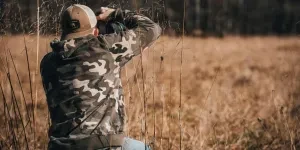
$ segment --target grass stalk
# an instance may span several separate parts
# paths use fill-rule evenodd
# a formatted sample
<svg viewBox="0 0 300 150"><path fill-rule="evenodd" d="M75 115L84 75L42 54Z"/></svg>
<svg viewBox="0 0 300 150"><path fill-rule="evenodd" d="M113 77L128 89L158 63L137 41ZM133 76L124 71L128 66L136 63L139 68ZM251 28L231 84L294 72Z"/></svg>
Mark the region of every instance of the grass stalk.
<svg viewBox="0 0 300 150"><path fill-rule="evenodd" d="M137 74L137 73L135 73L135 77L137 81L135 82L137 82L137 86L140 100L142 106L142 98L143 100L142 96L141 87L140 89L139 80ZM143 126L142 119L141 117L141 133L143 133L142 126ZM134 68L135 72L137 72L137 68L135 63L134 65ZM138 116L138 121L140 118L140 116ZM140 140L142 137L141 135L141 137Z"/></svg>
<svg viewBox="0 0 300 150"><path fill-rule="evenodd" d="M160 84L161 82L160 98L162 102L162 110L161 121L162 121L160 137L160 150L163 150L163 143L164 121L165 105L165 100L163 96L161 96L165 93L163 93L164 89L163 91L163 85L164 85L161 81ZM164 59L165 43L165 30L163 27L162 34L162 49L160 59L160 65L159 69L160 71L159 70L160 74L159 72L160 79L158 80L161 80L162 76L163 65ZM166 20L166 15L165 17L166 11L166 0L163 0L163 6L164 10L163 17L163 26Z"/></svg>
<svg viewBox="0 0 300 150"><path fill-rule="evenodd" d="M147 101L145 89L145 81L144 77L145 79L144 75L145 77L144 73L143 60L143 56L142 52L140 56L141 60L141 69L142 83L143 93L144 109L144 120L145 118L144 125L145 130L144 133L144 143L147 144ZM145 148L146 150L146 146L145 144Z"/></svg>
<svg viewBox="0 0 300 150"><path fill-rule="evenodd" d="M186 0L184 0L183 3L183 13L182 30L182 44L180 58L180 91L179 95L180 93L179 100L180 98L179 109L179 118L180 134L180 142L179 147L180 145L179 149L181 150L182 148L182 117L181 119L182 111L182 73L183 57L183 48L184 44L185 28L185 10Z"/></svg>
<svg viewBox="0 0 300 150"><path fill-rule="evenodd" d="M171 57L171 64L170 71L170 75L169 79L170 77L169 90L169 100L168 100L170 104L172 101L172 90L173 74L173 54ZM168 140L169 138L168 143L168 149L170 149L170 135L171 137L170 130L170 124L168 124L168 133L169 131ZM167 106L166 105L167 109L167 121L170 121L170 116L169 118L168 113L170 110L168 109L171 109Z"/></svg>
<svg viewBox="0 0 300 150"><path fill-rule="evenodd" d="M140 52L141 68L142 83L143 93L143 100L144 104L143 108L144 114L144 130L146 131L142 132L144 137L145 148L146 150L147 138L147 103L145 89L144 71L143 62L143 50L141 47ZM137 1L138 0L135 0L135 4L137 12L138 14L139 12L139 7Z"/></svg>
<svg viewBox="0 0 300 150"><path fill-rule="evenodd" d="M154 53L155 55L154 49L154 47L152 51L153 55L152 57L153 61L153 69L152 67L153 71L153 81L152 90L153 106L153 115L152 113L153 117L153 150L155 150L156 138L156 114L155 99L155 89L156 83L155 79L156 81L155 74L155 60ZM153 1L155 0L152 0L151 8L152 10L152 20L154 20L154 3Z"/></svg>
<svg viewBox="0 0 300 150"><path fill-rule="evenodd" d="M160 82L162 84L161 87L160 94L160 98L162 102L162 112L161 119L162 123L161 127L160 140L160 149L162 150L163 146L162 148L163 142L163 137L164 121L164 116L165 102L163 96L162 98L163 92L163 84L164 83ZM163 54L164 53L162 52L160 64L159 75L161 78L162 74L162 68L163 58ZM164 51L164 41L163 43L163 51Z"/></svg>
<svg viewBox="0 0 300 150"><path fill-rule="evenodd" d="M7 89L9 89L9 91L10 95L9 95L11 98L11 106L9 109L8 107L8 112L10 112L9 110L12 110L14 114L14 119L11 119L10 124L11 129L14 133L13 140L10 147L12 147L12 146L16 148L17 149L21 148L20 147L20 142L18 137L17 139L17 133L19 133L18 128L18 119L16 119L18 115L17 114L16 108L13 98L13 90L11 84L7 84ZM9 82L10 80L10 70L9 63L8 59L7 52L6 50L5 53L6 65L7 71L5 71L6 76ZM3 97L5 98L3 91L2 94L3 92ZM16 128L16 133L15 131Z"/></svg>
<svg viewBox="0 0 300 150"><path fill-rule="evenodd" d="M34 106L33 96L32 85L32 79L30 67L30 63L29 59L28 50L27 46L25 44L25 49L26 61L28 75L29 83L29 89L30 93L31 103L32 114L33 122L35 121L35 117L33 112ZM25 41L23 42L25 43Z"/></svg>
<svg viewBox="0 0 300 150"><path fill-rule="evenodd" d="M32 93L31 77L30 68L29 59L28 52L27 43L26 45L25 31L23 19L22 17L20 5L18 4L19 13L21 24L21 26L23 31L22 35L23 33L23 40L26 57L27 65L28 72L29 82L30 88L31 108L33 110L34 109L34 105ZM32 111L32 114L33 120L32 120L34 123L34 112ZM32 127L32 123L30 122L30 125L31 131L33 130ZM32 121L30 119L29 121Z"/></svg>
<svg viewBox="0 0 300 150"><path fill-rule="evenodd" d="M128 70L126 66L125 66L124 70L125 68L125 75L127 80L126 83L127 81L128 96L129 99L127 103L125 102L124 102L127 106L128 110L128 114L130 114L129 109L130 111L130 104L132 96L131 98L131 91L129 83L130 85L129 81L128 72ZM128 128L126 135L127 133L128 138L130 135L130 128L128 125L127 130ZM130 121L128 116L127 118L127 122L129 122Z"/></svg>
<svg viewBox="0 0 300 150"><path fill-rule="evenodd" d="M6 103L6 99L5 101L3 96L2 100L3 98L3 108L4 122L5 130L4 128L6 136L6 137L10 137L9 130L9 125L8 125L10 120L9 119L8 117L7 119L7 114L10 115L9 112L6 111L6 107L7 107ZM2 86L1 82L0 85L1 86ZM3 91L2 94L4 95Z"/></svg>
<svg viewBox="0 0 300 150"><path fill-rule="evenodd" d="M38 70L39 66L39 52L40 36L40 1L38 0L36 1L37 5L37 37L36 52L37 56L36 54L36 60L35 77L35 81L34 79L35 87L35 95L34 110L33 110L35 118L37 116L37 112L36 114L38 96L37 91L38 90L37 87L37 79L39 72L38 74L39 68ZM36 149L36 129L34 132L34 149ZM34 120L34 125L36 128L36 120Z"/></svg>
<svg viewBox="0 0 300 150"><path fill-rule="evenodd" d="M29 121L29 124L32 132L32 127L30 121L31 123L31 121L30 117L29 112L25 98L23 87L21 83L21 82L18 71L17 70L14 60L11 53L10 49L8 49L9 54L11 58L14 69L17 76L18 81L20 88L22 96L25 106L26 113Z"/></svg>
<svg viewBox="0 0 300 150"><path fill-rule="evenodd" d="M160 150L163 150L163 133L164 129L163 131L164 127L164 120L165 106L165 102L163 97L162 102L162 112L161 119L162 123L161 127L160 140ZM162 87L162 92L163 90L163 85ZM162 96L162 93L161 94Z"/></svg>
<svg viewBox="0 0 300 150"><path fill-rule="evenodd" d="M141 53L140 51L141 67L141 71L142 83L143 99L144 107L143 105L144 111L144 130L145 130L143 134L144 138L145 148L146 150L147 138L147 101L146 94L145 89L146 91L145 75L144 70L143 55L143 50L142 48L140 49Z"/></svg>
<svg viewBox="0 0 300 150"><path fill-rule="evenodd" d="M11 120L13 120L9 112L9 110L6 98L4 94L4 91L2 87L2 85L0 82L0 88L2 93L2 97L4 102L4 106L7 112L9 120L8 121L9 126L8 126L10 129L11 134L13 137L12 136L12 141L11 145L15 148L13 149L17 149L18 142L16 136L16 134L13 128L13 123L12 125L13 121Z"/></svg>
<svg viewBox="0 0 300 150"><path fill-rule="evenodd" d="M21 122L22 127L24 135L24 137L26 144L26 149L29 150L28 142L27 137L26 131L23 118L22 117L18 103L16 98L15 91L12 85L13 84L10 77L9 73L7 73L7 77L9 82L12 94L12 102L15 107L16 105L16 108L17 112L15 112L16 116L18 116Z"/></svg>
<svg viewBox="0 0 300 150"><path fill-rule="evenodd" d="M153 81L152 90L153 108L153 115L152 113L153 117L153 143L154 147L153 145L153 150L155 150L156 136L156 113L155 98L155 88L156 84L155 71L155 62L154 64L155 60L154 53L155 55L154 50L152 50L153 54Z"/></svg>

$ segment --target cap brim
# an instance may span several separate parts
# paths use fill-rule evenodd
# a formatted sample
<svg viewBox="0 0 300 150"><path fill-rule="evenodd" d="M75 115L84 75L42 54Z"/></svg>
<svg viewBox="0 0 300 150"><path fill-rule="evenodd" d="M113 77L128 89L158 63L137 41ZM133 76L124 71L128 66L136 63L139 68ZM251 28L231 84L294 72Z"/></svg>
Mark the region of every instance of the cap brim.
<svg viewBox="0 0 300 150"><path fill-rule="evenodd" d="M90 28L92 29L89 29L85 31L73 33L64 34L64 32L61 37L61 42L63 40L67 40L81 37L86 36L93 33L94 28Z"/></svg>

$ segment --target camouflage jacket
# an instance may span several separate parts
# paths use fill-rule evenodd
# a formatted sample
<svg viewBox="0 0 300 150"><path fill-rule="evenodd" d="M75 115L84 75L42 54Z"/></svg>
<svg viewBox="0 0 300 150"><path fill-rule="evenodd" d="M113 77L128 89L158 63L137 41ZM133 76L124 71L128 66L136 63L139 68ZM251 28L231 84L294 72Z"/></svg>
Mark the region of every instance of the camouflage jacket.
<svg viewBox="0 0 300 150"><path fill-rule="evenodd" d="M124 132L125 115L121 81L120 76L120 69L131 59L141 53L141 51L147 47L151 46L154 41L157 40L161 33L161 28L147 17L139 15L133 15L130 17L135 19L137 23L135 27L122 32L96 36L90 35L84 37L63 41L54 41L53 46L53 51L47 54L43 59L41 63L41 74L44 88L46 95L51 118L51 126L49 130L50 141L61 138L78 139L87 137L93 134L103 135L114 134L119 134Z"/></svg>

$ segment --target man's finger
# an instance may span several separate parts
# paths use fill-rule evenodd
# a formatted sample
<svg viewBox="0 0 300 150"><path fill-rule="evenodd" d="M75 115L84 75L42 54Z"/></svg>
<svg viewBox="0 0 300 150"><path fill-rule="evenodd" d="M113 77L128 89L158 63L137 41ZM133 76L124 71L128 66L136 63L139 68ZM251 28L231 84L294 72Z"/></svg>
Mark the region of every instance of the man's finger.
<svg viewBox="0 0 300 150"><path fill-rule="evenodd" d="M106 17L106 15L104 14L100 14L97 19L100 20L104 21Z"/></svg>
<svg viewBox="0 0 300 150"><path fill-rule="evenodd" d="M108 11L108 7L101 7L101 13L103 13L107 11Z"/></svg>

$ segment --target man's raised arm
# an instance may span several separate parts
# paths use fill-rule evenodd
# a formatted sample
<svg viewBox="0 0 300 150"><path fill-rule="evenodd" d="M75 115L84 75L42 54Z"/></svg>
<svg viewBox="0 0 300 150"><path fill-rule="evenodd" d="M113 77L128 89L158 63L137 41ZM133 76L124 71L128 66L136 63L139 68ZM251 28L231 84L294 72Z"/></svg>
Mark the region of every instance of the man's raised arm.
<svg viewBox="0 0 300 150"><path fill-rule="evenodd" d="M110 14L111 19L115 19L119 20L119 18L124 18L122 23L126 26L127 30L117 33L109 34L101 36L104 41L110 52L117 56L122 65L128 61L134 56L140 54L142 50L146 49L152 45L159 37L161 34L161 27L147 17L142 15L139 15L129 11L124 11L116 10Z"/></svg>

